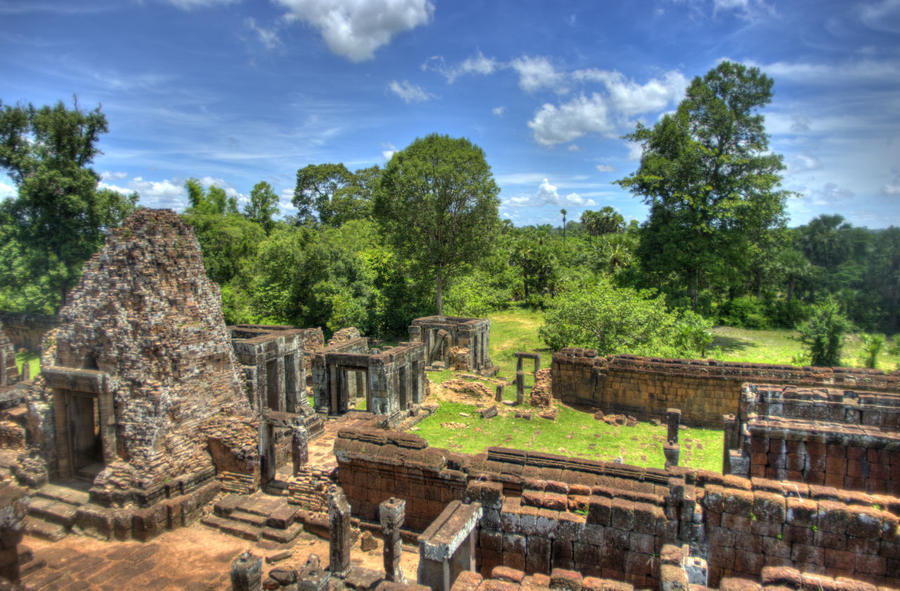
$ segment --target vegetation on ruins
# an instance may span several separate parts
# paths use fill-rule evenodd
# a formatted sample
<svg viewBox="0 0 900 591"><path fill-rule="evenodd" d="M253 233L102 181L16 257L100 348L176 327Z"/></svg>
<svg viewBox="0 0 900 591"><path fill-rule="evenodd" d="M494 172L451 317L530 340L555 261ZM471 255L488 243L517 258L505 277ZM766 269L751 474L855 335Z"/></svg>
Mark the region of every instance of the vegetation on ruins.
<svg viewBox="0 0 900 591"><path fill-rule="evenodd" d="M808 320L799 326L802 342L807 346L810 363L815 366L836 366L840 364L844 335L848 327L848 322L841 312L839 305L834 299L829 296L819 304L814 306ZM872 365L874 368L874 359Z"/></svg>
<svg viewBox="0 0 900 591"><path fill-rule="evenodd" d="M55 313L64 301L66 292L79 278L82 264L102 245L106 230L117 226L133 210L138 197L98 187L100 176L88 166L99 152L96 145L100 135L108 130L106 118L99 108L89 111L82 110L76 101L71 109L60 102L53 106L0 105L0 166L12 179L18 191L17 198L4 200L0 207L0 258L5 262L0 271L0 309Z"/></svg>
<svg viewBox="0 0 900 591"><path fill-rule="evenodd" d="M435 278L436 310L439 315L443 313L443 283L455 274L461 265L477 261L490 247L495 229L498 224L499 191L482 150L464 138L455 139L448 136L433 134L416 140L405 149L394 154L382 175L374 206L375 216L390 243L402 254L409 257Z"/></svg>

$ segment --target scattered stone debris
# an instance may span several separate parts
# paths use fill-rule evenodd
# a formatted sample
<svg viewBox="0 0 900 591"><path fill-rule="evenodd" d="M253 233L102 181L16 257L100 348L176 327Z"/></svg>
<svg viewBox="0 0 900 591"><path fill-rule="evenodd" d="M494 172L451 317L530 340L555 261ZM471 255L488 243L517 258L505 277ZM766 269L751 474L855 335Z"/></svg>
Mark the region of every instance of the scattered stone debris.
<svg viewBox="0 0 900 591"><path fill-rule="evenodd" d="M377 541L371 532L367 531L362 534L360 541L360 547L362 551L367 552L372 551L377 549L378 545Z"/></svg>
<svg viewBox="0 0 900 591"><path fill-rule="evenodd" d="M551 371L548 367L537 371L535 374L534 385L531 391L531 395L530 402L531 406L541 408L550 408L553 402L552 391L552 382Z"/></svg>
<svg viewBox="0 0 900 591"><path fill-rule="evenodd" d="M515 418L519 418L527 420L531 420L532 418L532 412L530 411L516 411L515 414Z"/></svg>
<svg viewBox="0 0 900 591"><path fill-rule="evenodd" d="M482 410L480 414L482 418L487 419L497 416L498 410L496 404Z"/></svg>
<svg viewBox="0 0 900 591"><path fill-rule="evenodd" d="M553 407L542 410L538 413L540 417L548 420L555 421L558 415L559 411L557 407Z"/></svg>
<svg viewBox="0 0 900 591"><path fill-rule="evenodd" d="M441 429L463 429L469 426L463 423L448 422L446 423L441 423Z"/></svg>
<svg viewBox="0 0 900 591"><path fill-rule="evenodd" d="M487 398L489 399L493 397L492 393L489 388L480 382L472 382L459 379L452 379L446 381L441 384L444 389L454 393L480 398Z"/></svg>

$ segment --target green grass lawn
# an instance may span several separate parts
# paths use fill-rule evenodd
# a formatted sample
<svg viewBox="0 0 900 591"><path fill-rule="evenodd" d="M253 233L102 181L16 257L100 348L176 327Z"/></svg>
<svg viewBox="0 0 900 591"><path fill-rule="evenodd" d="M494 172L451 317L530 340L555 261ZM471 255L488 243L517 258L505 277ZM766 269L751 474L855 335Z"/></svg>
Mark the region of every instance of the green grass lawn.
<svg viewBox="0 0 900 591"><path fill-rule="evenodd" d="M793 359L799 356L803 350L803 346L799 339L799 332L787 329L773 330L755 330L720 326L712 329L714 340L706 356L725 361L782 364L791 364ZM862 367L862 342L859 334L849 334L845 338L841 364L847 367ZM895 369L899 360L882 351L877 360L877 368L888 371Z"/></svg>
<svg viewBox="0 0 900 591"><path fill-rule="evenodd" d="M592 414L560 404L558 418L553 421L534 416L531 420L518 419L511 415L482 419L475 406L454 402L442 402L435 414L425 420L414 430L432 445L463 453L479 453L491 446L501 446L597 460L610 461L622 456L626 464L662 468L665 462L662 448L666 435L666 427L642 422L633 427L609 425L593 418ZM717 471L721 471L723 442L722 431L706 429L684 429L679 436L682 447L680 465Z"/></svg>
<svg viewBox="0 0 900 591"><path fill-rule="evenodd" d="M30 366L30 374L32 378L36 377L40 372L40 356L36 353L32 353L17 353L16 358L17 368L21 376L23 365L27 362Z"/></svg>

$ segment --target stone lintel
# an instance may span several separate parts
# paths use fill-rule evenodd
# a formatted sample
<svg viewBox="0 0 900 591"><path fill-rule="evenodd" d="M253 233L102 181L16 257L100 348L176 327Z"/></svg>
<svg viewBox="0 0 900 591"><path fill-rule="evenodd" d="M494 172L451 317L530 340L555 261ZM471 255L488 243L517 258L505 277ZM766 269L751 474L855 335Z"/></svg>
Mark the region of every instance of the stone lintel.
<svg viewBox="0 0 900 591"><path fill-rule="evenodd" d="M480 503L463 504L457 500L448 504L442 512L423 533L419 540L420 548L420 554L429 560L438 561L449 559L466 540L470 534L476 527L483 513L482 507Z"/></svg>

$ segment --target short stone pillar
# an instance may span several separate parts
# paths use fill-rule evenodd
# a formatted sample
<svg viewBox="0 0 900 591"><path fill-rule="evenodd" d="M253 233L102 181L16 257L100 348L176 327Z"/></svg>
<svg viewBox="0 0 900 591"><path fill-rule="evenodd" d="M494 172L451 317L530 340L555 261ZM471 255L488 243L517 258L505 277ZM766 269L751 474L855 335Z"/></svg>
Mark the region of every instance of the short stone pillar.
<svg viewBox="0 0 900 591"><path fill-rule="evenodd" d="M297 425L292 428L291 453L293 474L299 473L301 469L307 465L309 457L308 444L309 446L309 432L303 425Z"/></svg>
<svg viewBox="0 0 900 591"><path fill-rule="evenodd" d="M496 386L495 395L495 401L498 402L502 402L503 400L503 394L504 388L503 384L499 384Z"/></svg>
<svg viewBox="0 0 900 591"><path fill-rule="evenodd" d="M324 591L328 588L329 578L328 573L321 568L319 556L313 553L309 555L305 564L300 571L298 576L297 587L298 591Z"/></svg>
<svg viewBox="0 0 900 591"><path fill-rule="evenodd" d="M28 382L31 378L30 362L26 359L23 364L22 369L21 376L21 380Z"/></svg>
<svg viewBox="0 0 900 591"><path fill-rule="evenodd" d="M329 554L331 575L344 579L350 569L351 527L351 508L342 489L336 487L329 497L329 513L330 543Z"/></svg>
<svg viewBox="0 0 900 591"><path fill-rule="evenodd" d="M248 551L245 551L232 561L230 573L233 591L260 591L262 582L262 566L263 562L262 557L255 556Z"/></svg>
<svg viewBox="0 0 900 591"><path fill-rule="evenodd" d="M404 580L400 565L402 549L402 541L400 535L400 530L405 518L405 500L392 497L379 505L379 516L381 524L384 543L383 550L383 557L386 580L403 584Z"/></svg>
<svg viewBox="0 0 900 591"><path fill-rule="evenodd" d="M668 408L666 412L667 431L668 429L667 438L667 442L671 444L678 444L679 431L681 418L681 409Z"/></svg>
<svg viewBox="0 0 900 591"><path fill-rule="evenodd" d="M665 468L667 469L673 466L677 466L679 461L680 451L680 445L676 443L665 443L663 448L665 459Z"/></svg>
<svg viewBox="0 0 900 591"><path fill-rule="evenodd" d="M521 406L524 402L524 392L525 388L524 383L524 373L520 367L516 373L516 404ZM521 365L521 358L519 361L519 365Z"/></svg>

